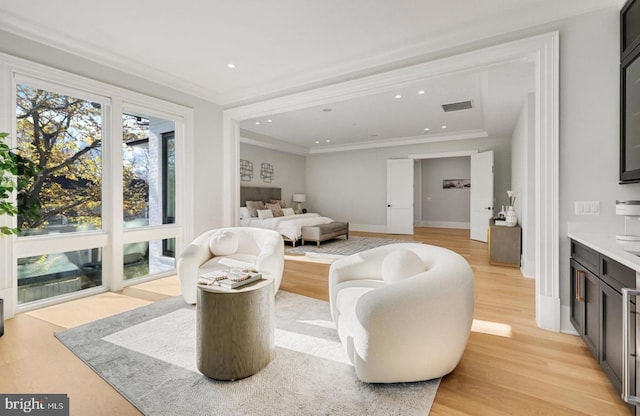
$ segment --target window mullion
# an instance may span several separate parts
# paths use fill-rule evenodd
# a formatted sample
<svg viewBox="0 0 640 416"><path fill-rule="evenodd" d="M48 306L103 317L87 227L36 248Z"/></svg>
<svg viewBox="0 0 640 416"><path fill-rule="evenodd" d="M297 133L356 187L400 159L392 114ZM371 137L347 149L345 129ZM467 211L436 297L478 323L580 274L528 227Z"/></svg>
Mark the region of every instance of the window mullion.
<svg viewBox="0 0 640 416"><path fill-rule="evenodd" d="M121 115L123 111L123 103L121 99L114 98L109 126L110 126L110 133L108 137L109 163L105 163L105 178L108 178L108 197L104 200L107 206L107 230L112 234L111 243L108 248L107 267L105 275L109 290L119 290L124 287L123 264L123 248L122 244L124 231L123 226L123 179L122 142L123 132Z"/></svg>

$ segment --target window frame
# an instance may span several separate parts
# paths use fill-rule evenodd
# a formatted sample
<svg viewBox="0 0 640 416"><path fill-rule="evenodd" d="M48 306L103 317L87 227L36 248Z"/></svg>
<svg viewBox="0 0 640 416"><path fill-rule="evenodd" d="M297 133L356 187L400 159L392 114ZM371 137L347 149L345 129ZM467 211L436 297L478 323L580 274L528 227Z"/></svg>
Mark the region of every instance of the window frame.
<svg viewBox="0 0 640 416"><path fill-rule="evenodd" d="M187 169L193 157L193 132L194 114L191 108L126 89L2 53L0 53L0 78L3 87L0 92L0 131L10 132L9 146L16 147L16 85L19 83L100 103L103 107L102 134L103 175L102 194L102 230L78 233L0 238L0 297L5 298L5 313L8 318L16 312L29 310L100 292L119 290L127 285L157 278L163 275L155 275L129 282L124 281L122 259L123 244L157 239L176 238L176 252L193 236L193 216L185 216L185 206L193 206L194 191L188 184L193 183L193 169ZM175 124L176 178L176 223L167 225L146 227L125 232L122 228L122 159L121 155L122 129L121 115L124 109L133 109L173 120ZM17 305L17 258L91 248L103 248L103 286L22 305ZM15 226L16 218L1 216L0 221L2 225Z"/></svg>

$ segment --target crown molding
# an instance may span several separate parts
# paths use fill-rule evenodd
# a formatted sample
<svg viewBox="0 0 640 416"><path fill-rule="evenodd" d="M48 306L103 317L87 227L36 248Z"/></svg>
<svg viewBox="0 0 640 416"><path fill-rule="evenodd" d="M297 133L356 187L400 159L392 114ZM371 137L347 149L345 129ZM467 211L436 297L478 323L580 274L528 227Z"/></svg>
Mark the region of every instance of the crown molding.
<svg viewBox="0 0 640 416"><path fill-rule="evenodd" d="M533 9L528 13L517 12L499 15L487 20L474 22L447 33L438 34L420 42L411 43L389 51L379 51L360 58L318 68L311 72L301 72L278 77L258 85L252 85L223 92L212 89L158 69L154 66L122 56L116 52L99 49L80 38L71 37L49 28L45 31L34 21L20 17L8 11L3 11L0 15L0 27L8 32L25 38L81 57L86 59L166 86L213 102L227 108L306 90L356 79L414 64L433 58L438 53L467 45L470 39L488 39L562 20L608 7L621 7L625 0L585 0L579 8L540 7Z"/></svg>
<svg viewBox="0 0 640 416"><path fill-rule="evenodd" d="M160 70L154 67L110 51L102 50L79 38L72 38L54 30L49 29L45 32L32 21L17 16L4 10L0 15L0 29L17 36L45 45L113 69L127 73L168 87L218 104L222 98L218 93L205 87Z"/></svg>
<svg viewBox="0 0 640 416"><path fill-rule="evenodd" d="M409 154L408 158L417 160L432 159L446 158L457 157L468 157L479 153L479 149L475 149L471 150L454 151L446 152L441 152L422 154Z"/></svg>
<svg viewBox="0 0 640 416"><path fill-rule="evenodd" d="M314 69L312 76L303 73L286 76L286 78L274 79L262 86L253 85L245 88L240 88L220 94L220 104L228 108L255 102L257 98L261 101L279 96L317 88L330 84L342 83L412 65L432 59L434 54L468 45L471 39L489 39L527 30L611 7L621 7L625 0L583 0L579 7L566 8L556 4L549 4L525 11L518 10L514 12L495 16L487 20L473 22L450 32L432 36L420 42L410 43L396 49L371 54L354 61L347 61Z"/></svg>
<svg viewBox="0 0 640 416"><path fill-rule="evenodd" d="M261 140L249 138L243 136L239 136L240 143L243 143L259 147L265 148L282 152L294 154L302 156L306 156L309 154L309 150L307 148L288 143L282 142L280 143L268 142Z"/></svg>
<svg viewBox="0 0 640 416"><path fill-rule="evenodd" d="M360 142L356 143L341 145L337 145L319 148L313 148L309 150L309 154L316 154L336 152L359 150L411 145L449 141L473 139L480 138L484 138L488 137L488 133L483 130L472 130L468 131L457 132L426 136L424 135L390 139L386 140Z"/></svg>

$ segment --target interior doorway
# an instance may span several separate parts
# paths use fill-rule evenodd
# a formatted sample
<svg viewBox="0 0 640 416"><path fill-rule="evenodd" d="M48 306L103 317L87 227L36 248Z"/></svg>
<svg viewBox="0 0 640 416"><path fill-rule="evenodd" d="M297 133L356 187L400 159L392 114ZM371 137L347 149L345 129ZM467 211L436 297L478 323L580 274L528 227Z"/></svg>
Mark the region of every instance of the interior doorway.
<svg viewBox="0 0 640 416"><path fill-rule="evenodd" d="M239 159L238 155L239 131L239 122L259 115L280 113L333 102L338 99L367 95L420 79L430 79L450 72L475 70L515 59L527 59L535 64L535 95L536 133L535 163L532 167L535 172L536 254L535 264L536 276L536 321L540 327L559 332L561 324L559 252L557 245L559 234L559 196L557 192L559 181L558 155L559 151L559 82L559 32L552 32L468 52L346 82L335 84L261 102L225 110L223 114L224 164L223 168L224 198L223 214L225 222L231 225L238 223L239 187Z"/></svg>
<svg viewBox="0 0 640 416"><path fill-rule="evenodd" d="M415 159L415 176L414 221L416 226L456 229L470 229L470 188L463 182L460 187L456 186L458 181L470 181L470 158L466 156L419 159Z"/></svg>
<svg viewBox="0 0 640 416"><path fill-rule="evenodd" d="M458 152L423 154L410 156L414 161L414 223L418 226L461 229L469 229L470 238L486 243L489 220L494 214L494 186L493 164L494 156L492 150L481 152L470 150Z"/></svg>

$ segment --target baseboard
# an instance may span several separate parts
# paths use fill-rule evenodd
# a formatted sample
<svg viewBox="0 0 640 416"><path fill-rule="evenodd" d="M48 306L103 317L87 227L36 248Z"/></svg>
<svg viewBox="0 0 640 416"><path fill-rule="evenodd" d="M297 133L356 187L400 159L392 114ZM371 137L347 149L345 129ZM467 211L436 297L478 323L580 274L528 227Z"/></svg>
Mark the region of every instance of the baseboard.
<svg viewBox="0 0 640 416"><path fill-rule="evenodd" d="M523 256L521 256L521 272L525 278L535 278L535 262L530 260L528 260Z"/></svg>
<svg viewBox="0 0 640 416"><path fill-rule="evenodd" d="M455 229L470 229L470 223L458 222L426 221L415 221L413 226L420 227L450 228ZM352 231L368 232L377 233L386 233L386 225L358 224L353 223L349 223L349 230Z"/></svg>
<svg viewBox="0 0 640 416"><path fill-rule="evenodd" d="M561 325L560 332L572 335L579 335L573 326L570 321L570 307L563 305L561 308Z"/></svg>
<svg viewBox="0 0 640 416"><path fill-rule="evenodd" d="M357 224L349 223L349 230L352 231L368 232L379 233L386 233L386 226L384 225L377 225L361 224Z"/></svg>
<svg viewBox="0 0 640 416"><path fill-rule="evenodd" d="M560 299L555 297L545 296L537 294L536 299L536 323L540 328L556 332L559 332L561 328L560 318L561 310Z"/></svg>
<svg viewBox="0 0 640 416"><path fill-rule="evenodd" d="M431 221L417 220L414 223L415 226L422 227L447 228L458 229L470 229L470 223L466 222L441 221Z"/></svg>

